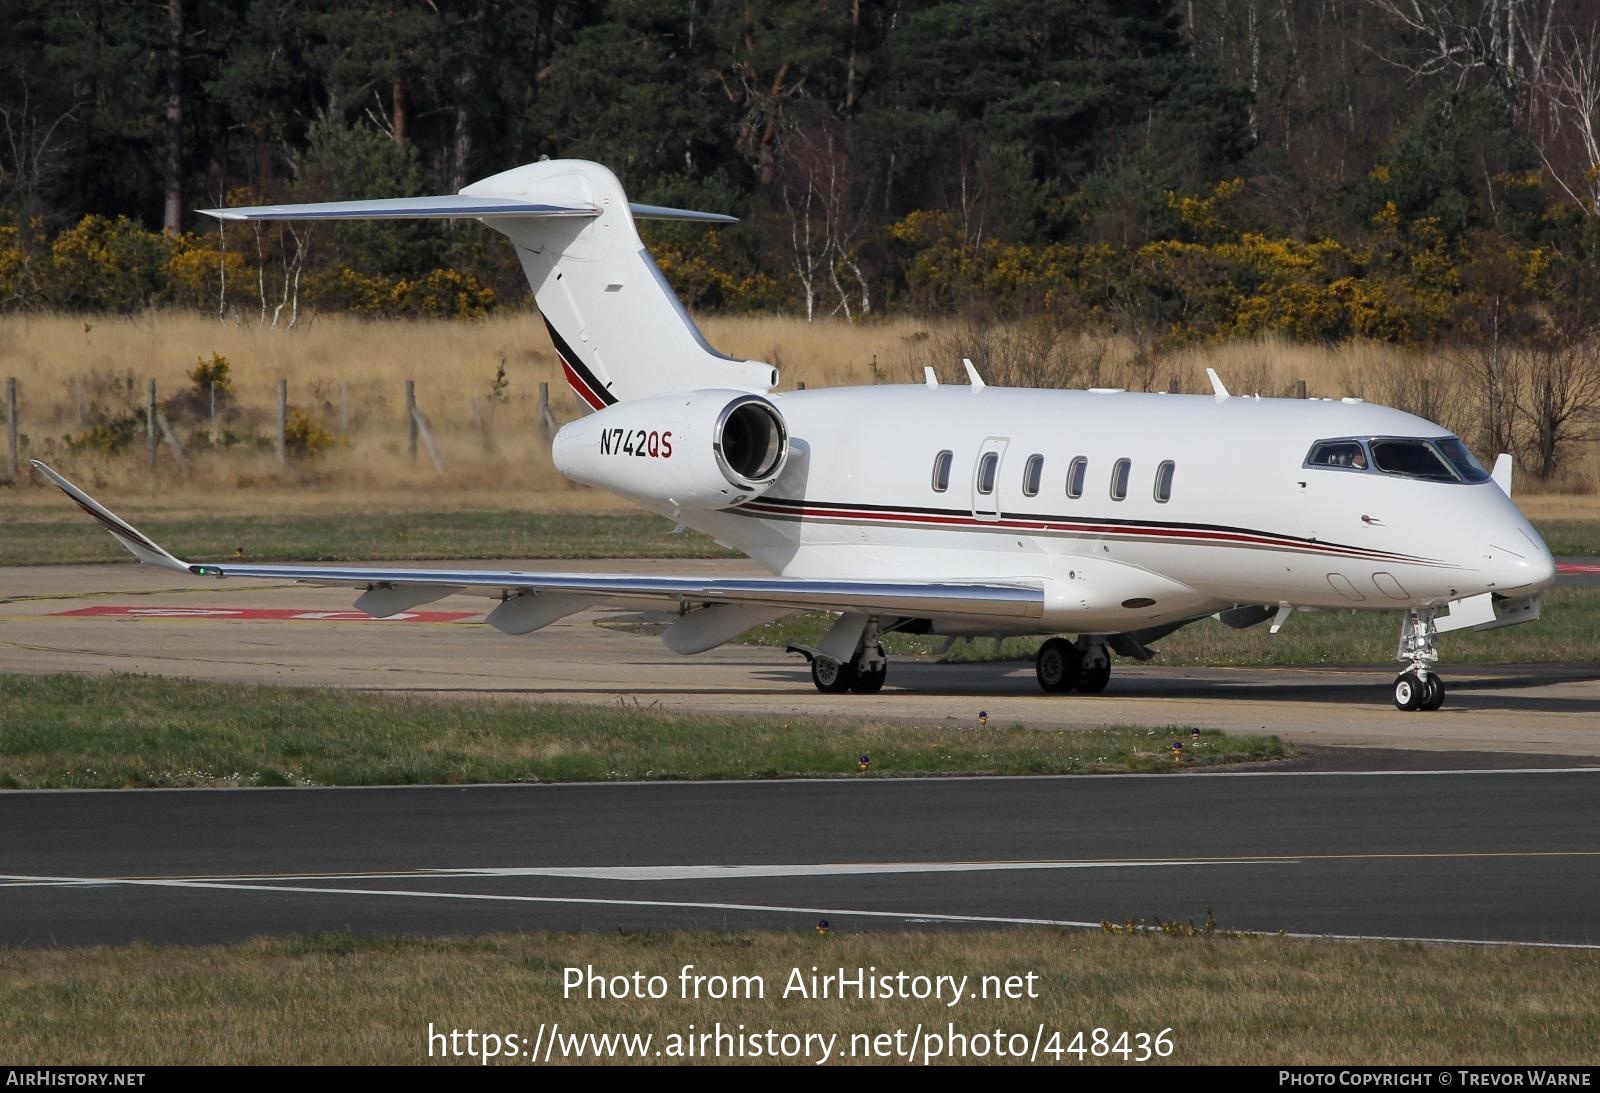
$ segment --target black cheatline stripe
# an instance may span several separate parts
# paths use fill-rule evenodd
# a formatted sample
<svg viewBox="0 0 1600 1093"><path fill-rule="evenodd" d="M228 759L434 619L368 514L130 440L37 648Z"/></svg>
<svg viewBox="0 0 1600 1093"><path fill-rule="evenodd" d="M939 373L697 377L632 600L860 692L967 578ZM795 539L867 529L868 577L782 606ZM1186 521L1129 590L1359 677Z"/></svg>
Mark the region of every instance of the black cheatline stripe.
<svg viewBox="0 0 1600 1093"><path fill-rule="evenodd" d="M1117 518L1051 516L1001 512L999 520L1046 524L1092 525L1129 529L1111 533L1160 539L1159 533L1140 533L1139 528L1160 529L1180 533L1206 532L1273 540L1269 543L1242 544L1283 549L1309 549L1319 553L1340 551L1370 560L1438 564L1439 560L1235 526L1152 520L1143 521ZM867 505L782 498L762 497L732 510L791 519L803 519L802 509L842 510L840 515L863 514L861 520L873 520L871 513L902 514L968 520L974 519L970 510L943 509L911 506ZM1087 529L1074 531L1070 528L1044 528L1035 530L1085 535ZM1016 530L997 522L990 525L1002 530ZM763 511L765 505L771 505L777 512ZM786 505L796 511L789 513L781 511ZM892 514L881 519L894 520Z"/></svg>
<svg viewBox="0 0 1600 1093"><path fill-rule="evenodd" d="M1196 530L1270 536L1304 542L1322 542L1237 526L1175 521L1143 520L1094 516L1079 516L1002 512L999 519L1062 523L1089 523L1112 526L1162 527L1183 530ZM755 503L808 508L849 510L854 512L875 511L949 517L972 517L972 510L880 504L859 504L765 496Z"/></svg>
<svg viewBox="0 0 1600 1093"><path fill-rule="evenodd" d="M603 403L610 406L619 400L603 385L561 336L547 318L541 316L557 351L564 361Z"/></svg>
<svg viewBox="0 0 1600 1093"><path fill-rule="evenodd" d="M166 553L129 526L107 517L76 498L70 498L86 513L115 535L128 539L156 553Z"/></svg>
<svg viewBox="0 0 1600 1093"><path fill-rule="evenodd" d="M1072 516L1001 512L999 519L1043 523L1090 524L1115 527L1158 528L1180 531L1203 531L1271 538L1285 542L1384 554L1398 558L1412 557L1348 545L1237 526L1175 521L1141 520L1093 516ZM875 504L855 504L764 496L746 504L751 506L770 505L781 507L846 510L850 512L881 512L972 519L971 510Z"/></svg>

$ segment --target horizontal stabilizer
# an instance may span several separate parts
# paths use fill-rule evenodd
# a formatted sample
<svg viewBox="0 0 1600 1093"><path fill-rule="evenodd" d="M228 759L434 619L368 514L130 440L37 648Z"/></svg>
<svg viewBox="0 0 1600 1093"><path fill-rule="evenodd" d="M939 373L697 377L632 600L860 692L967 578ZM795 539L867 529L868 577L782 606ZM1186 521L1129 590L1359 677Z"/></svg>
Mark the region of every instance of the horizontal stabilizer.
<svg viewBox="0 0 1600 1093"><path fill-rule="evenodd" d="M600 210L592 204L560 204L503 197L457 195L273 205L198 210L203 214L224 220L248 221L369 219L440 219L494 217L536 218L597 216Z"/></svg>
<svg viewBox="0 0 1600 1093"><path fill-rule="evenodd" d="M222 220L245 221L498 218L586 218L599 216L600 207L587 203L557 203L515 198L459 194L439 196L272 205L198 210L204 214ZM636 218L714 223L736 223L738 218L722 214L633 203L629 207Z"/></svg>
<svg viewBox="0 0 1600 1093"><path fill-rule="evenodd" d="M711 223L737 223L739 218L726 214L696 211L636 203L630 203L631 212L636 219L676 220Z"/></svg>

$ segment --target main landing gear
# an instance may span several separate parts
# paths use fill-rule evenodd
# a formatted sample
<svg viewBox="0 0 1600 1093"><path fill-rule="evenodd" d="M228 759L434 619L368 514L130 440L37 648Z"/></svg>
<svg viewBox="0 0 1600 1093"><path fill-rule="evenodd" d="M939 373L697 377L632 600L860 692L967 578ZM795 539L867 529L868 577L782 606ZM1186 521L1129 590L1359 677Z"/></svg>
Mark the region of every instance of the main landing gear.
<svg viewBox="0 0 1600 1093"><path fill-rule="evenodd" d="M1051 693L1063 693L1073 691L1096 693L1103 691L1109 682L1111 668L1108 650L1103 641L1091 638L1080 638L1076 644L1057 637L1048 640L1041 646L1036 658L1036 675L1042 690Z"/></svg>
<svg viewBox="0 0 1600 1093"><path fill-rule="evenodd" d="M1445 696L1445 686L1441 678L1431 670L1438 660L1435 614L1433 608L1414 608L1408 610L1401 627L1397 658L1410 666L1397 677L1394 686L1394 699L1396 707L1404 711L1436 711L1442 706Z"/></svg>
<svg viewBox="0 0 1600 1093"><path fill-rule="evenodd" d="M793 644L788 646L788 651L801 653L809 661L813 683L818 691L827 694L874 694L882 690L887 677L887 660L880 639L880 628L877 616L864 617L845 615L822 642L823 648L828 648L836 630L845 637L843 649L832 645L836 655L830 656L821 650ZM848 647L852 630L855 637L855 652L846 660L839 659L839 654Z"/></svg>
<svg viewBox="0 0 1600 1093"><path fill-rule="evenodd" d="M813 683L819 692L830 694L853 692L859 694L872 694L881 691L887 676L887 662L880 645L874 648L875 656L868 656L865 650L848 662L842 663L819 654L812 654L810 664Z"/></svg>

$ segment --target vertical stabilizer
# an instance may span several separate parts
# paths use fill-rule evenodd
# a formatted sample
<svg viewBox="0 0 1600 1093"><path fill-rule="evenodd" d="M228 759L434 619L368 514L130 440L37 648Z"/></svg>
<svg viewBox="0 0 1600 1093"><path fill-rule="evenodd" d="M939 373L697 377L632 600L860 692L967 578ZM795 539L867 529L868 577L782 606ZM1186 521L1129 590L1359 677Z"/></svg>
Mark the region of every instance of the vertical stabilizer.
<svg viewBox="0 0 1600 1093"><path fill-rule="evenodd" d="M613 173L596 162L556 160L525 165L476 182L454 195L201 210L223 220L477 219L512 240L573 390L586 408L597 409L621 400L706 388L767 392L778 384L778 372L769 364L735 359L717 352L705 340L639 239L634 216L724 223L731 217L630 203Z"/></svg>
<svg viewBox="0 0 1600 1093"><path fill-rule="evenodd" d="M777 385L777 371L769 364L733 359L717 352L707 343L640 240L628 199L613 173L599 164L581 161L548 161L520 167L470 185L461 192L464 197L536 198L588 204L599 211L591 219L483 216L484 222L512 240L571 385L582 402L595 410L619 400L711 387L768 391ZM640 210L669 216L673 210Z"/></svg>

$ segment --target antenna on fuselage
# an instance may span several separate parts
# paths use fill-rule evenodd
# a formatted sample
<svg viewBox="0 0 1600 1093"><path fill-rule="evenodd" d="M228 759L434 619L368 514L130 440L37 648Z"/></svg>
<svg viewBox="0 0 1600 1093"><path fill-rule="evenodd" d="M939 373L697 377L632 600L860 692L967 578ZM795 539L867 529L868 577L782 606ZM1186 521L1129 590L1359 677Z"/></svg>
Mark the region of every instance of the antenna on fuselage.
<svg viewBox="0 0 1600 1093"><path fill-rule="evenodd" d="M1215 400L1219 403L1228 399L1230 394L1215 369L1207 367L1206 372L1212 386Z"/></svg>
<svg viewBox="0 0 1600 1093"><path fill-rule="evenodd" d="M928 388L937 388L939 383L932 366L924 366L925 384Z"/></svg>
<svg viewBox="0 0 1600 1093"><path fill-rule="evenodd" d="M962 358L962 362L970 382L972 389L975 391L984 389L987 385L977 371L972 361L968 358Z"/></svg>

